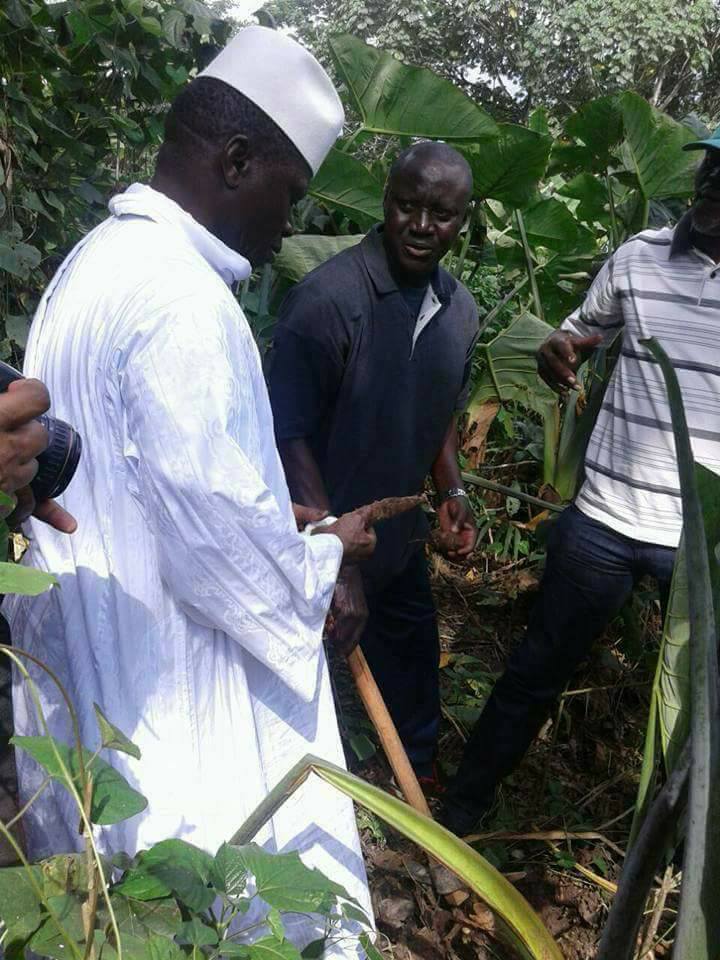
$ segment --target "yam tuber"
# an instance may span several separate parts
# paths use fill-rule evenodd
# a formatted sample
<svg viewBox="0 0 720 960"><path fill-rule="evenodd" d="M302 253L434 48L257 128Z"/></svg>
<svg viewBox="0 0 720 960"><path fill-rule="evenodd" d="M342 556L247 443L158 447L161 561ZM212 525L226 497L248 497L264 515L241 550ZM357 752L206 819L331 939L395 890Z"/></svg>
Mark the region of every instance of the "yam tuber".
<svg viewBox="0 0 720 960"><path fill-rule="evenodd" d="M368 528L379 522L384 521L416 508L428 504L425 495L416 495L401 497L388 497L358 508L353 513L361 514L365 523Z"/></svg>

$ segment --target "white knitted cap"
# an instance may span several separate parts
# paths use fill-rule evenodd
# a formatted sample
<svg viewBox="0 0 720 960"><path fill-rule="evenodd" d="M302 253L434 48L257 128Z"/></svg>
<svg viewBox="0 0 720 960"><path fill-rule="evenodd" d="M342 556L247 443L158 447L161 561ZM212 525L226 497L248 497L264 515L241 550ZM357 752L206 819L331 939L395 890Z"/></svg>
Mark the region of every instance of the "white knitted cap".
<svg viewBox="0 0 720 960"><path fill-rule="evenodd" d="M315 173L342 131L344 116L342 104L328 75L315 58L299 43L278 31L260 26L251 26L241 30L199 76L215 78L230 85L256 104L278 125L297 148Z"/></svg>

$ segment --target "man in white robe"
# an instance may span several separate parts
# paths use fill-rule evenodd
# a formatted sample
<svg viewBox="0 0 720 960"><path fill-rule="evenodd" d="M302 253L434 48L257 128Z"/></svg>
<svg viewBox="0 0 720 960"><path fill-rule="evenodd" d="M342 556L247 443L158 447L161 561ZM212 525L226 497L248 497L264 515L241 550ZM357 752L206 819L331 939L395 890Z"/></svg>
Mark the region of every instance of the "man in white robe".
<svg viewBox="0 0 720 960"><path fill-rule="evenodd" d="M136 185L110 202L111 217L80 242L60 267L40 305L29 337L25 372L43 378L53 398L52 413L72 423L84 438L80 468L60 503L77 518L78 530L71 538L33 521L28 563L55 572L61 586L35 599L12 598L8 611L14 640L58 672L79 712L82 740L93 749L98 743L93 702L140 747L143 759L105 755L150 802L144 814L98 832L103 850L134 852L167 837L181 837L214 853L290 767L308 752L344 763L321 636L344 549L351 560L372 550L373 535L342 520L317 537L298 535L283 470L276 450L271 413L256 344L231 288L279 248L292 202L298 200L342 127L342 107L322 67L294 41L263 28L247 28L177 100L169 116L153 187ZM281 809L260 839L276 850L296 849L370 908L352 804L313 777ZM25 821L31 859L78 848L77 812L61 786L52 784L32 806ZM71 742L67 712L48 678L33 670L53 735ZM16 733L42 733L27 687L18 681L14 687ZM44 777L35 762L18 751L21 803L30 797ZM309 926L297 936L303 942L319 935ZM332 956L355 956L349 945Z"/></svg>

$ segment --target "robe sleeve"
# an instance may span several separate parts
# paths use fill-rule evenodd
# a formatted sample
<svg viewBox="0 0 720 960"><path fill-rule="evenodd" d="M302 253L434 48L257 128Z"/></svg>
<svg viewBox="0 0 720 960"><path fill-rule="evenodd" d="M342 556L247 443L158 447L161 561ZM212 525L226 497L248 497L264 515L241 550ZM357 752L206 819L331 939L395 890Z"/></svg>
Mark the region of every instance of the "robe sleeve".
<svg viewBox="0 0 720 960"><path fill-rule="evenodd" d="M315 667L324 623L342 556L342 543L332 535L302 536L296 532L287 486L274 443L272 418L257 351L245 318L229 297L213 308L213 297L186 295L146 320L119 362L120 392L124 416L124 451L137 487L131 491L156 539L160 574L166 587L189 618L228 635L277 674L306 701L314 698L317 675Z"/></svg>

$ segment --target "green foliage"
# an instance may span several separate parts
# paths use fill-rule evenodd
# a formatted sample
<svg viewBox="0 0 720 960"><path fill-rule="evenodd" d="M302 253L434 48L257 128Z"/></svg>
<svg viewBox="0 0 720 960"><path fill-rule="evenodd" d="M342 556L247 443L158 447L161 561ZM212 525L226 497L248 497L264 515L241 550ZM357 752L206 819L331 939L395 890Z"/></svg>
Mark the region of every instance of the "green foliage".
<svg viewBox="0 0 720 960"><path fill-rule="evenodd" d="M364 235L349 235L336 237L311 235L296 235L285 240L281 251L275 258L273 265L276 272L282 277L292 282L297 282L308 273L331 257L355 245L362 239Z"/></svg>
<svg viewBox="0 0 720 960"><path fill-rule="evenodd" d="M105 0L72 0L53 4L44 0L13 0L0 6L0 319L21 347L27 325L47 280L70 247L105 215L108 197L148 171L161 136L163 108L183 85L208 46L223 41L227 31L198 0ZM10 356L10 344L0 345L2 358Z"/></svg>
<svg viewBox="0 0 720 960"><path fill-rule="evenodd" d="M127 783L126 779L103 759L85 750L82 754L86 772L92 776L92 796L90 810L90 821L99 825L108 825L120 822L144 810L148 802ZM51 778L61 783L67 783L66 770L69 774L77 790L83 786L79 757L76 750L47 736L28 737L14 736L11 741L16 747L27 753L40 764Z"/></svg>
<svg viewBox="0 0 720 960"><path fill-rule="evenodd" d="M330 40L330 48L340 74L361 117L363 129L373 133L461 141L494 136L498 129L490 116L454 85L426 69L404 65L388 53L368 45L354 37L345 35Z"/></svg>

